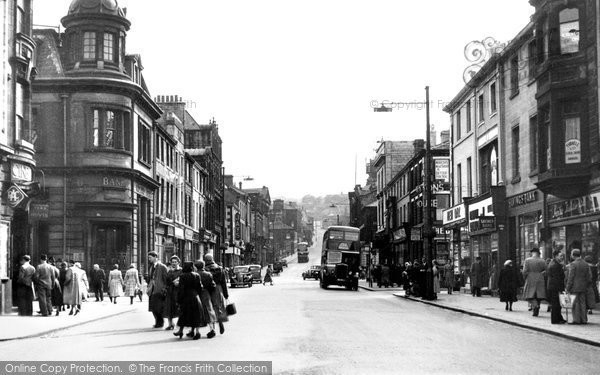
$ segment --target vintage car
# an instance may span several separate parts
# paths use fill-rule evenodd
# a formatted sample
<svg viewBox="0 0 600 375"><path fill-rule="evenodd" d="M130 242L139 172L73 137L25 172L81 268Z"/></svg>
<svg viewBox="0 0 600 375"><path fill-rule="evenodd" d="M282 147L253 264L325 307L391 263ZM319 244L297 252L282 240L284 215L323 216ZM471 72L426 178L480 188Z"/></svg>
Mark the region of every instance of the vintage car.
<svg viewBox="0 0 600 375"><path fill-rule="evenodd" d="M313 278L318 281L320 274L320 269L321 267L317 265L312 265L309 269L305 270L302 274L303 279L305 280L308 278Z"/></svg>
<svg viewBox="0 0 600 375"><path fill-rule="evenodd" d="M260 265L254 264L250 264L252 265L248 265L249 271L252 276L252 281L255 283L261 283L262 278L262 274L261 273L262 268Z"/></svg>
<svg viewBox="0 0 600 375"><path fill-rule="evenodd" d="M283 259L282 262L283 267L288 267L287 260L285 259Z"/></svg>
<svg viewBox="0 0 600 375"><path fill-rule="evenodd" d="M274 274L278 274L283 271L283 263L280 261L273 263L273 272Z"/></svg>
<svg viewBox="0 0 600 375"><path fill-rule="evenodd" d="M249 266L235 266L230 272L230 288L241 286L245 286L252 287L253 282L253 278L252 274L249 269Z"/></svg>

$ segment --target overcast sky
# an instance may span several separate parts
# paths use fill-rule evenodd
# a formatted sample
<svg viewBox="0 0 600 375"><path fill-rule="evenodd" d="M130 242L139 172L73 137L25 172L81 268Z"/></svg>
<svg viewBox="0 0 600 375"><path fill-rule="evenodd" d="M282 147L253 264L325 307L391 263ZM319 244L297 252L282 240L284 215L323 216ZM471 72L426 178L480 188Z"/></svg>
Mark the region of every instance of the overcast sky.
<svg viewBox="0 0 600 375"><path fill-rule="evenodd" d="M431 118L436 130L448 129L449 117L441 109L464 87L463 72L469 64L464 55L465 44L491 37L503 42L510 40L528 23L533 10L526 0L363 0L294 0L228 0L214 1L192 0L120 0L119 5L127 8L127 17L132 23L127 42L127 53L141 53L144 69L143 73L152 95L180 95L189 103L188 109L199 122L206 123L214 116L223 139L225 173L235 175L237 181L249 175L255 180L244 182L244 187L269 186L272 195L298 199L307 194L324 195L351 191L355 182L355 159L358 171L356 183L365 185L365 161L374 156L378 140L411 140L425 137L425 110L416 105L390 113L373 113L371 101L424 102L425 86L430 86ZM71 0L34 0L34 24L58 25L67 12Z"/></svg>

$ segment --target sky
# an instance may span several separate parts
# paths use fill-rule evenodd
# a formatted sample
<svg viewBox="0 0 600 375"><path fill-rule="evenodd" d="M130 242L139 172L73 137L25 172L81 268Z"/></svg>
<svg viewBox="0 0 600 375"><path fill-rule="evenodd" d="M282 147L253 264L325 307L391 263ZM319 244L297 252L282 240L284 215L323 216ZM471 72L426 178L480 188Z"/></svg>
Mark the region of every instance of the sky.
<svg viewBox="0 0 600 375"><path fill-rule="evenodd" d="M441 110L464 87L463 72L471 64L465 57L465 45L490 37L506 43L526 26L533 11L527 0L260 0L118 0L119 6L127 8L127 16L132 25L127 37L127 53L141 53L145 80L152 95L178 95L186 101L189 112L201 123L216 119L223 142L223 158L225 171L246 187L268 186L272 196L299 199L305 195L321 196L350 192L356 183L364 186L366 181L366 161L373 158L380 140L407 141L426 137L425 87L430 86L431 122L437 132L449 128L450 116ZM72 0L34 0L34 25L58 25ZM375 113L371 105L385 101L407 103L387 113Z"/></svg>

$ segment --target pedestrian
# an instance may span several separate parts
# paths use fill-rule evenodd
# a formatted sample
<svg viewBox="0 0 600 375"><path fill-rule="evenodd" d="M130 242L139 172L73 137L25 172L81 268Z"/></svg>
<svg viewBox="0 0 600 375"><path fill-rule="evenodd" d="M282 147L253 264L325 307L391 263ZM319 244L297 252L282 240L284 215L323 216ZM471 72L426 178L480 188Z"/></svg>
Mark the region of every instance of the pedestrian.
<svg viewBox="0 0 600 375"><path fill-rule="evenodd" d="M513 311L512 308L513 303L517 301L517 295L520 284L520 280L519 271L514 266L512 260L506 260L503 267L499 272L498 281L499 294L501 302L505 302L505 310L509 311Z"/></svg>
<svg viewBox="0 0 600 375"><path fill-rule="evenodd" d="M17 280L17 297L18 315L23 316L30 316L33 314L34 286L33 280L36 270L30 263L31 257L28 255L23 255L20 262L19 274Z"/></svg>
<svg viewBox="0 0 600 375"><path fill-rule="evenodd" d="M433 282L433 288L434 292L436 295L440 293L440 279L438 263L435 259L432 264Z"/></svg>
<svg viewBox="0 0 600 375"><path fill-rule="evenodd" d="M452 259L448 259L446 264L444 267L444 276L446 285L448 289L448 294L452 294L453 289L454 285L454 268Z"/></svg>
<svg viewBox="0 0 600 375"><path fill-rule="evenodd" d="M158 254L154 251L150 251L148 254L148 260L151 264L147 295L149 295L149 311L151 311L155 319L155 323L153 328L162 328L164 324L163 314L167 290L166 280L168 271L167 267L159 261Z"/></svg>
<svg viewBox="0 0 600 375"><path fill-rule="evenodd" d="M120 270L118 264L114 264L111 271L109 273L108 280L109 298L111 303L116 304L118 297L123 296L123 287L124 281Z"/></svg>
<svg viewBox="0 0 600 375"><path fill-rule="evenodd" d="M187 334L197 341L200 337L199 328L206 325L200 298L200 294L202 290L202 286L200 276L195 272L193 272L193 262L185 261L179 278L178 301L181 310L177 324L180 329L172 334L182 339L184 327L191 327L191 331Z"/></svg>
<svg viewBox="0 0 600 375"><path fill-rule="evenodd" d="M412 271L412 266L411 262L406 261L408 262L405 262L404 270L402 274L402 278L403 288L405 292L405 295L410 295L410 280L409 276Z"/></svg>
<svg viewBox="0 0 600 375"><path fill-rule="evenodd" d="M216 314L213 308L211 294L215 293L216 286L211 273L205 270L205 263L201 259L195 262L196 271L200 276L202 288L200 296L203 312L202 316L206 320L202 321L202 326L208 325L210 329L206 337L210 339L216 336L214 328L217 321Z"/></svg>
<svg viewBox="0 0 600 375"><path fill-rule="evenodd" d="M70 310L69 315L77 315L81 310L82 296L80 288L83 283L82 278L81 271L75 264L75 260L68 260L69 266L66 271L63 292L63 303L70 306Z"/></svg>
<svg viewBox="0 0 600 375"><path fill-rule="evenodd" d="M481 289L484 285L484 271L480 256L477 256L475 262L471 266L470 272L471 292L472 296L481 297Z"/></svg>
<svg viewBox="0 0 600 375"><path fill-rule="evenodd" d="M533 316L539 316L540 302L546 298L546 287L544 283L544 277L542 273L546 270L546 264L544 260L540 258L540 250L534 247L530 251L530 257L525 260L523 270L523 276L525 280L523 295L531 304Z"/></svg>
<svg viewBox="0 0 600 375"><path fill-rule="evenodd" d="M34 279L36 282L38 302L40 310L39 314L43 316L48 316L52 314L53 307L52 306L52 290L54 283L54 269L47 262L47 255L43 254L40 257L40 263L36 268Z"/></svg>
<svg viewBox="0 0 600 375"><path fill-rule="evenodd" d="M89 295L88 296L89 288L89 282L87 276L86 271L82 269L82 266L80 262L76 262L74 267L78 268L78 275L80 279L80 285L79 283L80 288L79 292L80 291L82 302L86 302Z"/></svg>
<svg viewBox="0 0 600 375"><path fill-rule="evenodd" d="M498 281L499 273L498 264L494 261L494 262L490 271L490 275L488 285L488 287L493 296L499 289L498 283Z"/></svg>
<svg viewBox="0 0 600 375"><path fill-rule="evenodd" d="M386 261L386 263L383 266L382 264L381 273L381 284L386 288L388 288L390 285L390 268Z"/></svg>
<svg viewBox="0 0 600 375"><path fill-rule="evenodd" d="M140 289L139 276L138 272L134 263L131 263L128 270L126 271L124 281L124 295L130 297L130 305L132 304L135 297Z"/></svg>
<svg viewBox="0 0 600 375"><path fill-rule="evenodd" d="M591 282L588 286L586 294L586 301L588 312L588 314L592 314L594 309L597 302L597 298L598 290L596 287L598 276L598 272L597 268L593 265L593 258L589 255L584 256L584 260L588 265L590 269L591 273Z"/></svg>
<svg viewBox="0 0 600 375"><path fill-rule="evenodd" d="M179 277L182 273L182 269L180 266L180 258L174 254L170 259L170 265L167 273L166 284L167 287L166 292L165 303L163 317L168 319L168 324L165 330L173 330L174 326L173 319L179 316L178 295Z"/></svg>
<svg viewBox="0 0 600 375"><path fill-rule="evenodd" d="M56 316L59 316L59 312L61 311L63 305L63 301L62 290L60 282L60 270L55 266L55 262L53 257L49 257L47 262L51 265L54 276L54 281L52 290L51 294L52 306L56 308Z"/></svg>
<svg viewBox="0 0 600 375"><path fill-rule="evenodd" d="M69 267L68 263L64 261L61 260L63 259L58 259L57 264L58 262L59 274L59 283L61 288L62 294L62 300L60 301L61 305L61 311L66 311L64 300L65 287L66 277L67 271Z"/></svg>
<svg viewBox="0 0 600 375"><path fill-rule="evenodd" d="M573 318L573 322L569 324L586 324L588 319L587 316L587 312L586 295L588 287L591 282L591 271L589 265L581 259L581 249L573 248L571 252L571 256L573 260L570 265L566 288L567 292L575 295L572 308Z"/></svg>
<svg viewBox="0 0 600 375"><path fill-rule="evenodd" d="M421 283L421 264L418 259L415 259L410 270L408 274L410 280L411 288L411 294L416 297L421 297L423 285Z"/></svg>
<svg viewBox="0 0 600 375"><path fill-rule="evenodd" d="M264 287L267 282L270 282L270 285L273 286L272 275L273 271L270 264L269 264L265 273L265 275L263 279L263 285Z"/></svg>
<svg viewBox="0 0 600 375"><path fill-rule="evenodd" d="M90 274L91 288L95 295L96 301L97 303L98 301L102 302L104 293L103 286L106 279L105 271L97 264L94 264L92 270Z"/></svg>
<svg viewBox="0 0 600 375"><path fill-rule="evenodd" d="M547 278L547 297L550 305L551 319L551 324L563 324L567 321L562 317L559 295L565 290L564 275L564 268L562 264L564 258L562 252L556 248L552 253L553 258L550 263L546 272Z"/></svg>
<svg viewBox="0 0 600 375"><path fill-rule="evenodd" d="M213 258L212 254L206 254L204 257L205 265L205 269L211 273L216 286L215 290L211 295L211 302L216 315L221 335L225 332L224 323L228 321L228 315L226 309L226 301L229 296L227 286L227 280L221 267L215 264Z"/></svg>

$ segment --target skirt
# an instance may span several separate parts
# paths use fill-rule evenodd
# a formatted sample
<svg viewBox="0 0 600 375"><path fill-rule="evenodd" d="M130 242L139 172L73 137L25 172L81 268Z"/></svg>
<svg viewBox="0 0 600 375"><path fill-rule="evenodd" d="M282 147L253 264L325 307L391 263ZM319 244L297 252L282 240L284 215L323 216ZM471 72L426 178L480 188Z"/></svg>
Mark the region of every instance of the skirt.
<svg viewBox="0 0 600 375"><path fill-rule="evenodd" d="M199 296L196 294L190 296L186 296L183 300L180 307L180 313L179 318L177 324L180 327L190 327L194 328L207 326L209 319L206 315Z"/></svg>
<svg viewBox="0 0 600 375"><path fill-rule="evenodd" d="M112 297L118 297L123 296L123 291L121 281L117 279L113 279L115 280L110 280L109 285L109 296Z"/></svg>
<svg viewBox="0 0 600 375"><path fill-rule="evenodd" d="M217 285L211 294L211 300L213 308L215 312L216 316L218 322L228 322L228 316L226 310L226 306L225 299L223 295L221 285Z"/></svg>

